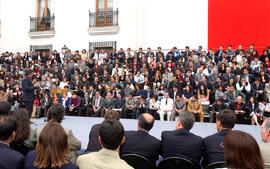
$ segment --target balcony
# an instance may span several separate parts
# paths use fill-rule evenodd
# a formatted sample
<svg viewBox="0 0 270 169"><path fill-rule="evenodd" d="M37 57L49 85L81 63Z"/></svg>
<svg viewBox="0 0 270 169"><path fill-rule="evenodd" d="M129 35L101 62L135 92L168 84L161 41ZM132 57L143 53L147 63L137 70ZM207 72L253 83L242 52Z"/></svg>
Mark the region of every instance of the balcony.
<svg viewBox="0 0 270 169"><path fill-rule="evenodd" d="M115 11L102 11L91 13L89 10L89 28L88 30L90 35L99 35L110 34L114 34L118 33L119 29L118 22L118 9Z"/></svg>
<svg viewBox="0 0 270 169"><path fill-rule="evenodd" d="M32 38L49 38L54 36L55 34L54 26L55 20L55 15L48 17L30 17L30 27L29 36Z"/></svg>

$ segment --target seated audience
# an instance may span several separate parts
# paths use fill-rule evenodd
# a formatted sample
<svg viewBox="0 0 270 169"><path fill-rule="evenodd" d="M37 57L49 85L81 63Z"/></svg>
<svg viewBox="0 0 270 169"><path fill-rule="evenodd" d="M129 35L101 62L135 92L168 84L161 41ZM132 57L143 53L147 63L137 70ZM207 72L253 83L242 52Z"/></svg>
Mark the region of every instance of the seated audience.
<svg viewBox="0 0 270 169"><path fill-rule="evenodd" d="M87 149L86 148L85 152L93 152L98 151L102 148L100 144L98 139L99 135L99 130L100 124L94 124L91 129L89 133L89 139ZM120 118L120 116L118 112L113 110L110 110L106 113L105 114L104 119L106 120L110 119L114 119L119 120Z"/></svg>
<svg viewBox="0 0 270 169"><path fill-rule="evenodd" d="M81 99L77 94L76 92L73 92L72 96L69 101L68 106L69 108L68 115L74 115L72 116L77 115L78 115L78 110L81 104Z"/></svg>
<svg viewBox="0 0 270 169"><path fill-rule="evenodd" d="M125 101L125 105L124 118L129 118L127 117L131 115L132 118L135 119L136 115L136 100L133 96L133 93L130 93L126 99Z"/></svg>
<svg viewBox="0 0 270 169"><path fill-rule="evenodd" d="M144 113L139 116L138 121L138 130L136 131L125 131L125 140L124 144L121 145L120 154L121 156L127 154L135 154L140 155L146 158L155 165L155 161L159 159L158 158L160 153L161 144L160 140L157 139L149 134L149 132L152 128L154 124L154 118L151 114L145 113Z"/></svg>
<svg viewBox="0 0 270 169"><path fill-rule="evenodd" d="M156 119L160 119L159 116L158 111L160 108L160 100L159 102L158 97L159 96L155 95L151 98L153 99L150 99L149 104L149 110L148 114L149 113Z"/></svg>
<svg viewBox="0 0 270 169"><path fill-rule="evenodd" d="M231 131L226 134L224 138L224 141L222 145L224 146L224 153L226 165L228 168L235 169L264 169L264 164L259 147L256 141L250 134L240 131L235 130L237 131Z"/></svg>
<svg viewBox="0 0 270 169"><path fill-rule="evenodd" d="M11 142L15 139L17 127L17 123L15 118L11 116L3 115L4 116L0 116L0 156L1 160L0 161L0 165L1 169L24 169L24 156L20 153L16 151L11 149L9 146Z"/></svg>
<svg viewBox="0 0 270 169"><path fill-rule="evenodd" d="M119 154L120 149L120 145L124 143L125 139L124 133L124 129L122 125L119 121L114 119L113 120L109 119L111 120L106 120L102 122L99 128L99 141L102 147L100 151L87 154L80 156L77 161L77 166L81 169L90 169L88 168L95 169L132 169L132 167L127 164L124 160L120 159Z"/></svg>
<svg viewBox="0 0 270 169"><path fill-rule="evenodd" d="M192 128L195 121L195 118L192 112L183 112L179 114L179 119L177 122L176 126L176 130L172 131L163 131L161 135L162 143L162 145L161 156L166 159L166 158L178 156L181 157L186 158L194 163L194 164L199 165L200 161L202 157L202 153L203 139L200 137L191 133L190 134L191 127Z"/></svg>
<svg viewBox="0 0 270 169"><path fill-rule="evenodd" d="M26 157L25 162L24 169L56 169L54 168L61 169L79 169L76 166L65 158L69 151L68 137L65 131L61 125L59 123L50 121L42 130L38 139L36 150L29 152Z"/></svg>
<svg viewBox="0 0 270 169"><path fill-rule="evenodd" d="M101 117L103 115L104 99L101 95L99 91L98 90L95 94L95 97L94 95L92 105L91 116L94 117Z"/></svg>
<svg viewBox="0 0 270 169"><path fill-rule="evenodd" d="M261 130L261 137L262 141L266 144L261 144L260 147L261 154L264 160L265 168L265 169L269 169L270 167L270 118L266 118L262 125Z"/></svg>
<svg viewBox="0 0 270 169"><path fill-rule="evenodd" d="M259 108L262 113L263 113L263 117L266 118L270 117L270 106L269 99L268 98L264 98L262 103L259 104Z"/></svg>
<svg viewBox="0 0 270 169"><path fill-rule="evenodd" d="M246 111L246 105L243 101L241 96L238 96L234 103L229 107L235 112L237 119L236 123L239 124L244 124L245 117Z"/></svg>
<svg viewBox="0 0 270 169"><path fill-rule="evenodd" d="M224 140L224 136L230 131L231 131L235 124L236 120L236 119L235 115L233 111L228 109L227 109L220 111L217 115L216 126L218 133L209 136L203 139L203 157L202 166L206 166L215 162L219 162L224 161L224 150L222 146L222 144Z"/></svg>
<svg viewBox="0 0 270 169"><path fill-rule="evenodd" d="M149 104L148 103L143 96L142 97L138 99L136 107L136 118L137 120L139 116L143 113L148 113Z"/></svg>
<svg viewBox="0 0 270 169"><path fill-rule="evenodd" d="M200 122L203 122L204 120L204 115L202 105L200 101L199 101L197 96L196 95L194 96L188 101L187 110L187 111L192 113L197 116L199 116Z"/></svg>
<svg viewBox="0 0 270 169"><path fill-rule="evenodd" d="M182 95L183 94L178 94L177 96L176 94L176 99L173 104L173 110L171 115L171 119L169 120L174 121L176 116L180 116L178 115L184 111L186 111L186 101Z"/></svg>
<svg viewBox="0 0 270 169"><path fill-rule="evenodd" d="M30 128L30 122L28 117L28 113L26 109L20 108L18 109L16 109L12 114L12 116L16 119L17 123L17 127L15 139L13 141L10 145L11 148L19 152L25 156L31 150L35 148L36 140L36 130Z"/></svg>
<svg viewBox="0 0 270 169"><path fill-rule="evenodd" d="M225 104L223 99L221 98L219 98L215 104L214 102L212 114L210 114L210 122L215 122L216 116L218 113L227 108L226 104Z"/></svg>
<svg viewBox="0 0 270 169"><path fill-rule="evenodd" d="M69 147L69 152L66 157L66 159L75 164L76 160L78 155L76 151L77 151L81 149L81 143L73 134L72 130L66 128L64 129L67 135ZM48 122L58 122L60 125L64 117L65 113L65 109L62 104L55 104L49 108L47 115ZM43 127L39 128L37 128L36 133L37 139L38 139L43 129Z"/></svg>
<svg viewBox="0 0 270 169"><path fill-rule="evenodd" d="M254 125L254 124L259 125L258 118L260 118L260 114L259 105L256 100L255 97L250 97L249 103L248 101L247 104L247 113L251 118L251 124Z"/></svg>

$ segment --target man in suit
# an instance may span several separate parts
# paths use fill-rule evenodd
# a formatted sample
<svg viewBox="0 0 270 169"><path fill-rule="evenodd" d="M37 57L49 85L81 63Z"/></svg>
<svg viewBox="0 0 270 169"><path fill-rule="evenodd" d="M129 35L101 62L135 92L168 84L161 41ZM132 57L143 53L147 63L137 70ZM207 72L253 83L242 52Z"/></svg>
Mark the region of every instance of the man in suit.
<svg viewBox="0 0 270 169"><path fill-rule="evenodd" d="M160 120L163 121L164 121L164 115L167 115L167 120L168 122L171 118L171 114L173 109L173 99L169 98L169 93L165 93L165 97L161 100L160 109L158 112L160 116Z"/></svg>
<svg viewBox="0 0 270 169"><path fill-rule="evenodd" d="M175 116L177 116L184 111L186 111L186 102L184 98L183 99L182 94L178 94L177 96L176 94L176 99L173 104L173 110L171 115L171 119L169 120L173 121L175 120Z"/></svg>
<svg viewBox="0 0 270 169"><path fill-rule="evenodd" d="M235 75L232 73L231 72L231 68L229 67L226 68L226 73L223 74L222 77L223 82L228 82L231 78L235 79Z"/></svg>
<svg viewBox="0 0 270 169"><path fill-rule="evenodd" d="M170 90L169 94L171 99L176 100L177 95L180 95L181 93L181 91L177 88L179 87L175 85L175 87L174 85L172 90Z"/></svg>
<svg viewBox="0 0 270 169"><path fill-rule="evenodd" d="M260 147L261 153L265 163L265 169L269 169L270 167L270 118L266 118L266 119L262 125L261 130L261 138L264 143L265 141L265 144L261 144Z"/></svg>
<svg viewBox="0 0 270 169"><path fill-rule="evenodd" d="M88 145L85 151L85 152L89 153L87 152L93 152L101 150L102 147L101 146L98 140L99 134L99 128L100 124L94 124L91 129L89 133L89 138ZM119 120L120 118L120 117L119 113L113 110L109 110L104 116L104 120L113 119Z"/></svg>
<svg viewBox="0 0 270 169"><path fill-rule="evenodd" d="M95 96L93 99L92 106L92 110L90 115L94 117L100 117L102 113L104 105L104 100L101 96L99 92L97 92L96 91Z"/></svg>
<svg viewBox="0 0 270 169"><path fill-rule="evenodd" d="M101 116L103 117L105 115L103 114L107 112L112 109L113 109L113 108L116 103L116 99L111 97L112 94L109 92L108 92L105 99L104 100L104 111L103 111Z"/></svg>
<svg viewBox="0 0 270 169"><path fill-rule="evenodd" d="M143 113L148 113L149 104L148 103L145 99L146 98L142 97L137 101L136 108L136 118L137 120L139 116Z"/></svg>
<svg viewBox="0 0 270 169"><path fill-rule="evenodd" d="M193 162L194 164L199 166L199 163L202 157L202 151L203 139L200 137L191 133L190 134L191 127L192 128L195 121L195 117L194 117L193 113L191 113L186 111L179 114L179 119L177 122L176 126L176 130L172 131L163 131L161 135L162 141L162 149L161 156L166 159L166 158L173 157L177 156L185 158Z"/></svg>
<svg viewBox="0 0 270 169"><path fill-rule="evenodd" d="M89 116L90 111L91 107L91 104L88 92L86 92L85 91L84 96L81 100L81 107L79 109L79 116L82 116L82 112L83 113L87 116Z"/></svg>
<svg viewBox="0 0 270 169"><path fill-rule="evenodd" d="M260 82L260 78L256 78L255 83L254 81L251 85L251 96L256 97L259 102L260 102L263 100L264 92L263 94L264 90L264 87L262 83Z"/></svg>
<svg viewBox="0 0 270 169"><path fill-rule="evenodd" d="M0 164L0 168L3 169L23 169L24 167L24 156L18 152L13 150L9 148L10 143L14 140L16 133L17 127L17 123L15 118L11 116L6 116L1 116L0 119L0 158L1 156Z"/></svg>
<svg viewBox="0 0 270 169"><path fill-rule="evenodd" d="M114 169L133 169L132 167L127 164L124 160L120 159L119 155L120 145L124 143L125 139L124 133L124 129L122 125L119 121L114 119L115 120L106 120L102 122L99 128L99 143L101 144L102 148L99 152L94 152L80 156L77 161L77 166L81 169L90 169L88 168L95 169L107 168ZM103 161L106 160L106 162Z"/></svg>
<svg viewBox="0 0 270 169"><path fill-rule="evenodd" d="M209 136L205 138L204 137L203 146L203 157L202 166L206 166L215 162L225 161L224 158L224 148L222 147L223 139L224 141L224 136L230 131L231 131L234 126L236 122L236 117L233 111L228 109L223 110L217 114L216 126L218 133Z"/></svg>
<svg viewBox="0 0 270 169"><path fill-rule="evenodd" d="M34 96L34 92L35 88L39 87L39 85L40 84L36 83L33 85L31 78L32 79L33 74L32 70L26 70L25 72L25 76L22 81L22 88L23 92L22 96L22 100L25 104L26 107L25 107L28 112L28 116L30 120L31 116L33 108Z"/></svg>
<svg viewBox="0 0 270 169"><path fill-rule="evenodd" d="M203 122L204 118L204 115L202 105L200 101L199 101L197 96L196 95L194 96L188 101L187 110L189 112L193 113L195 115L199 116L200 122Z"/></svg>
<svg viewBox="0 0 270 169"><path fill-rule="evenodd" d="M121 118L125 117L124 116L125 101L120 91L117 95L117 96L114 107L112 108L116 111L119 112Z"/></svg>
<svg viewBox="0 0 270 169"><path fill-rule="evenodd" d="M73 115L73 116L78 114L78 110L81 104L81 99L78 95L77 97L77 92L74 91L70 100L69 101L68 107L69 109L68 113L69 115Z"/></svg>
<svg viewBox="0 0 270 169"><path fill-rule="evenodd" d="M228 104L229 105L233 103L234 103L234 102L238 96L241 96L245 102L246 98L246 96L241 92L237 90L235 90L235 86L234 85L230 85L232 86L229 86L229 90L225 92L225 95L226 101Z"/></svg>
<svg viewBox="0 0 270 169"><path fill-rule="evenodd" d="M127 131L125 132L125 136L126 138L124 143L121 147L120 151L120 155L122 156L126 154L135 154L140 155L146 158L155 165L155 162L158 158L160 153L161 143L158 139L150 135L149 132L152 128L154 124L154 118L151 114L145 113L144 113L139 116L138 121L138 130L136 131Z"/></svg>
<svg viewBox="0 0 270 169"><path fill-rule="evenodd" d="M130 113L132 117L134 120L136 117L136 99L134 99L133 94L134 93L130 93L129 95L125 100L125 107L124 114L124 118L127 118L129 115Z"/></svg>

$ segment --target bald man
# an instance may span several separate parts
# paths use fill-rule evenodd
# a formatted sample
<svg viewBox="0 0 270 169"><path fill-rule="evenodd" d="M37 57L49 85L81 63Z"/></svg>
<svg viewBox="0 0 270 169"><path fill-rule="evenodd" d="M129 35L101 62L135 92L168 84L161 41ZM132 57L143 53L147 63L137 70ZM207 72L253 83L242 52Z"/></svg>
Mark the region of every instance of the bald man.
<svg viewBox="0 0 270 169"><path fill-rule="evenodd" d="M160 153L161 143L158 139L150 135L149 136L149 132L152 128L154 124L154 118L151 114L145 113L144 113L139 116L138 121L138 130L136 131L125 131L125 135L126 139L120 150L120 155L122 156L126 154L135 154L140 155L146 158L151 162L154 164L158 158Z"/></svg>

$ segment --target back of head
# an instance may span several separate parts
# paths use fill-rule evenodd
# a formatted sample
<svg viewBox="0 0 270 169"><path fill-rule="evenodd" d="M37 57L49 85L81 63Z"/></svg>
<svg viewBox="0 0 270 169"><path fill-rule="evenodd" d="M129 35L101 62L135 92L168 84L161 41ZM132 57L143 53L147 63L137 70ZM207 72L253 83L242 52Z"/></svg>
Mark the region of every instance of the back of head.
<svg viewBox="0 0 270 169"><path fill-rule="evenodd" d="M30 133L30 122L28 116L28 112L23 108L19 108L13 111L12 116L16 119L17 123L17 127L16 134L14 141L17 142L21 142L25 140L29 137Z"/></svg>
<svg viewBox="0 0 270 169"><path fill-rule="evenodd" d="M1 102L0 103L0 116L3 115L8 115L10 112L11 108L11 104L9 102L5 101Z"/></svg>
<svg viewBox="0 0 270 169"><path fill-rule="evenodd" d="M223 128L232 129L234 126L236 122L236 118L235 114L232 110L226 109L223 110L218 113L216 119L217 117L217 121L221 121L220 122Z"/></svg>
<svg viewBox="0 0 270 169"><path fill-rule="evenodd" d="M186 111L182 112L179 114L179 119L183 128L187 130L191 130L192 126L193 127L195 120L194 114L190 112Z"/></svg>
<svg viewBox="0 0 270 169"><path fill-rule="evenodd" d="M154 118L151 114L145 113L144 113L140 115L138 119L138 122L139 128L144 130L149 131L151 130L154 124Z"/></svg>
<svg viewBox="0 0 270 169"><path fill-rule="evenodd" d="M56 122L61 123L64 118L65 114L65 110L66 111L63 105L58 103L56 104L55 104L48 109L47 115L48 121L52 120Z"/></svg>
<svg viewBox="0 0 270 169"><path fill-rule="evenodd" d="M67 136L63 128L59 123L55 122L50 122L43 128L38 140L36 148L36 157L34 162L34 166L38 168L59 168L63 165L68 163L65 159L65 155L69 152Z"/></svg>
<svg viewBox="0 0 270 169"><path fill-rule="evenodd" d="M110 119L108 120L104 120L101 124L99 128L99 132L101 143L104 148L112 150L116 150L120 145L124 136L124 129L122 125L119 121L119 120L114 119Z"/></svg>
<svg viewBox="0 0 270 169"><path fill-rule="evenodd" d="M104 118L105 120L114 119L119 120L120 119L120 115L117 111L113 110L109 110L109 111L105 113Z"/></svg>
<svg viewBox="0 0 270 169"><path fill-rule="evenodd" d="M231 131L229 132L225 135L223 144L224 146L224 150L225 160L227 167L237 169L263 169L264 167L264 163L262 159L259 147L256 141L250 134L240 131L234 130L236 131Z"/></svg>
<svg viewBox="0 0 270 169"><path fill-rule="evenodd" d="M2 141L6 141L10 138L14 131L15 133L17 129L17 122L15 118L11 116L5 115L4 116L0 116L0 140Z"/></svg>

